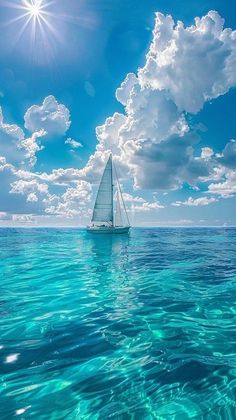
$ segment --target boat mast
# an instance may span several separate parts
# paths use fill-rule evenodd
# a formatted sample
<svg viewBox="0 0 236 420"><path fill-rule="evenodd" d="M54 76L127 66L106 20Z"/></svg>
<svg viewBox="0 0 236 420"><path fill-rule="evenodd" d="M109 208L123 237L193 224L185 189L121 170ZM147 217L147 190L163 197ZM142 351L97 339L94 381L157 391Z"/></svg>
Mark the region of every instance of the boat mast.
<svg viewBox="0 0 236 420"><path fill-rule="evenodd" d="M129 227L130 225L130 223L126 208L124 201L123 196L120 185L119 180L117 174L116 168L114 164L114 166L117 182L117 184L120 196L121 196L122 202L124 209L126 217L128 224Z"/></svg>
<svg viewBox="0 0 236 420"><path fill-rule="evenodd" d="M111 165L111 191L112 197L111 201L112 205L112 218L111 222L112 224L112 228L114 225L114 192L113 175L113 170L112 157L112 153L110 153Z"/></svg>

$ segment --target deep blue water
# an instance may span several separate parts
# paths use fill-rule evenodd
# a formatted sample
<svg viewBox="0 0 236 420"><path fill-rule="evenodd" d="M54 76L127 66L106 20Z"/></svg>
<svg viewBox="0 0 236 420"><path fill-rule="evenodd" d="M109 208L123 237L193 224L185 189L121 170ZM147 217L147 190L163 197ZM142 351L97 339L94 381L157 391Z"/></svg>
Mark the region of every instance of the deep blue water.
<svg viewBox="0 0 236 420"><path fill-rule="evenodd" d="M161 420L210 419L236 419L236 229L203 229L159 228L153 229L132 229L130 236L96 236L77 229L0 229L0 419L110 419L157 419Z"/></svg>

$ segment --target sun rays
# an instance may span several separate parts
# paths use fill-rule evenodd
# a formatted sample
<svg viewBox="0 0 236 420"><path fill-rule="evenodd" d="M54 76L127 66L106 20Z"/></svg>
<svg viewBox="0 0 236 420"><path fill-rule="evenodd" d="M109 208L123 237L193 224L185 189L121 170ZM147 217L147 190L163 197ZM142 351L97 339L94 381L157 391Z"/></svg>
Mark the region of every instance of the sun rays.
<svg viewBox="0 0 236 420"><path fill-rule="evenodd" d="M15 16L7 21L6 26L15 26L17 29L14 36L15 40L15 44L16 46L23 37L24 39L24 44L30 43L28 53L31 59L37 59L49 61L53 58L53 47L55 40L60 41L60 35L56 28L56 15L50 10L52 10L51 6L55 4L55 0L23 0L18 3L11 1L6 1L4 5L5 6L15 10Z"/></svg>

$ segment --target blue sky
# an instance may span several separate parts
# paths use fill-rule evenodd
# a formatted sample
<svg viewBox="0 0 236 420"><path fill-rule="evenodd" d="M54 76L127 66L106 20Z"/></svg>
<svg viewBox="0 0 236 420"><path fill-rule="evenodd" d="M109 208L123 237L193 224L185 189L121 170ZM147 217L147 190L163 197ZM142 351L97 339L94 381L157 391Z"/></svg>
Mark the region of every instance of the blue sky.
<svg viewBox="0 0 236 420"><path fill-rule="evenodd" d="M4 35L0 40L0 101L3 117L0 127L0 178L2 193L0 197L0 225L82 225L88 223L98 179L110 150L112 151L121 177L132 222L137 225L236 225L235 211L236 155L235 111L236 35L223 29L221 18L225 19L224 28L235 29L236 5L231 1L118 1L43 0L37 5L41 8L39 16L33 16L29 1L3 0L0 7L0 25ZM181 20L184 26L175 26ZM203 19L194 22L195 16Z"/></svg>

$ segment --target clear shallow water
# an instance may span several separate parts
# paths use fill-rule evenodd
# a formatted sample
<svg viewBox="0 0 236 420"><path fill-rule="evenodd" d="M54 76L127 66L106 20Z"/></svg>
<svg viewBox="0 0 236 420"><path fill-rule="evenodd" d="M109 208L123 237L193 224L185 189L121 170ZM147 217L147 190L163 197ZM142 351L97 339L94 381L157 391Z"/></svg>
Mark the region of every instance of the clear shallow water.
<svg viewBox="0 0 236 420"><path fill-rule="evenodd" d="M0 418L40 419L179 419L236 419L236 229L157 229L133 229L130 236L94 236L82 230L64 229L0 229Z"/></svg>

